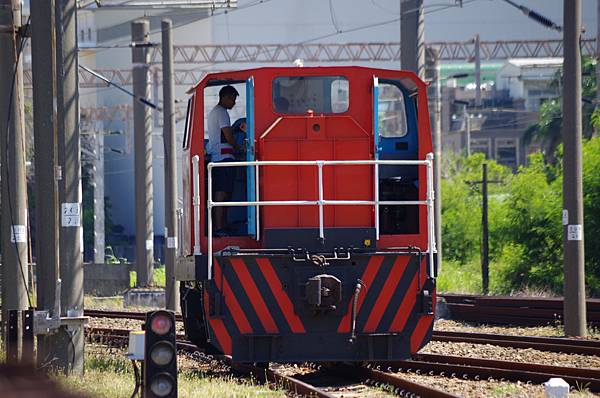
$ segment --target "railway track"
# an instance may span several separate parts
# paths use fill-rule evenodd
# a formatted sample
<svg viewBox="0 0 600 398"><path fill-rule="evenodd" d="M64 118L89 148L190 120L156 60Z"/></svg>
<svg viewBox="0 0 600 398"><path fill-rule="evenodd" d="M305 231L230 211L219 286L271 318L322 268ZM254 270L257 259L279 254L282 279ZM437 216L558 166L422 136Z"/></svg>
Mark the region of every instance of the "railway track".
<svg viewBox="0 0 600 398"><path fill-rule="evenodd" d="M539 384L553 377L561 377L571 385L589 389L593 392L600 392L600 369L589 369L474 358L427 354L416 354L413 359L404 361L379 362L376 367L341 365L324 369L346 379L349 384L359 380L365 384L387 385L392 392L399 395L410 393L418 396L438 398L446 398L455 396L442 391L408 381L397 374L404 371L476 380L490 379ZM274 383L283 387L289 391L299 395L330 398L335 396L324 388L313 385L318 383L304 377L295 377L281 374L275 370L246 364L233 363L229 357L215 357L239 373L251 375L260 381ZM88 335L111 341L117 340L125 345L129 330L88 328ZM197 348L189 342L178 339L178 349L190 353L198 352ZM589 342L579 341L582 348L596 348L586 346Z"/></svg>
<svg viewBox="0 0 600 398"><path fill-rule="evenodd" d="M504 296L486 296L451 294L442 294L438 296L444 299L452 319L478 323L495 324L509 324L521 326L536 326L560 323L563 318L563 298L526 297ZM145 314L125 311L114 311L84 310L85 315L92 317L106 317L145 320ZM587 299L587 320L590 325L600 326L600 299ZM176 319L181 322L181 315Z"/></svg>
<svg viewBox="0 0 600 398"><path fill-rule="evenodd" d="M490 334L482 333L443 331L433 331L432 340L437 341L470 343L475 344L487 344L506 347L520 348L525 349L529 348L542 351L559 352L569 354L596 355L600 356L600 343L596 340L592 340L558 337L540 337ZM85 315L98 318L111 318L126 319L145 320L145 313L117 311L85 310ZM176 320L181 321L181 317L179 315Z"/></svg>
<svg viewBox="0 0 600 398"><path fill-rule="evenodd" d="M417 354L410 360L378 363L376 368L370 367L337 365L326 372L336 373L340 377L350 377L365 384L385 385L389 386L388 390L396 394L404 395L408 392L417 396L450 398L450 394L408 381L399 376L398 372L413 371L426 374L461 377L465 379L480 380L490 379L540 384L553 377L561 377L571 385L586 388L593 392L600 392L600 369L588 369L496 360L428 354ZM434 331L433 340L451 342L462 342L476 344L487 344L507 347L564 353L569 354L600 355L600 349L597 341L571 338L522 336L442 331ZM329 387L315 386L313 381L302 376L296 377L282 374L275 370L232 363L228 357L222 359L238 372L252 375L260 381L274 383L282 386L295 394L320 397L333 397ZM123 330L88 328L88 333L106 339L121 338L124 342L129 331ZM91 316L144 319L145 314L119 312L115 314L95 311L88 314ZM180 335L178 339L178 347L196 351L196 347L180 340L184 337Z"/></svg>
<svg viewBox="0 0 600 398"><path fill-rule="evenodd" d="M498 296L461 295L457 294L441 294L438 296L444 299L452 319L478 323L497 324L508 324L524 326L536 326L554 324L563 320L563 298ZM600 299L586 299L588 324L595 325L600 325Z"/></svg>
<svg viewBox="0 0 600 398"><path fill-rule="evenodd" d="M433 331L432 341L455 342L478 344L484 344L525 349L529 348L542 351L559 352L569 354L600 355L600 342L597 340L588 340L571 338L555 337L541 337L491 334L466 332L438 331Z"/></svg>
<svg viewBox="0 0 600 398"><path fill-rule="evenodd" d="M593 392L600 392L600 369L590 369L556 366L508 361L426 354L416 354L412 360L402 361L384 362L380 364L389 371L394 369L400 371L418 371L432 375L437 374L444 376L468 378L475 380L491 379L537 383L542 383L553 377L560 377L571 385L586 388Z"/></svg>
<svg viewBox="0 0 600 398"><path fill-rule="evenodd" d="M376 383L388 385L395 394L403 396L409 393L418 396L436 398L456 398L456 396L433 388L406 380L399 376L377 370L364 367L345 366L336 368L335 374L342 378L349 384L354 383L356 378L367 385ZM293 394L310 397L325 398L335 398L338 396L329 392L323 387L318 387L299 378L282 374L273 369L247 364L233 362L229 356L214 356L213 358L222 362L236 372L251 376L264 383L271 383L284 388ZM110 341L124 347L127 341L130 330L103 328L86 328L87 336L95 341L105 342ZM200 352L196 346L185 340L179 334L177 342L177 350L192 354ZM346 370L340 373L340 369Z"/></svg>

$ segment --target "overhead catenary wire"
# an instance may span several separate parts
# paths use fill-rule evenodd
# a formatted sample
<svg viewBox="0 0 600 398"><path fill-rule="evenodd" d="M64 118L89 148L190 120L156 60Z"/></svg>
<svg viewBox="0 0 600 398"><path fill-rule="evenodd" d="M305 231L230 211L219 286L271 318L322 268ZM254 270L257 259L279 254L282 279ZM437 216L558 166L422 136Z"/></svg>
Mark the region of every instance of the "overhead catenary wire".
<svg viewBox="0 0 600 398"><path fill-rule="evenodd" d="M109 79L94 71L86 67L79 63L79 67L89 73L101 80L107 83L107 86L111 86L116 88L123 92L132 97L144 105L156 110L162 112L162 108L143 97L135 95L134 93L126 89L120 85L113 82Z"/></svg>
<svg viewBox="0 0 600 398"><path fill-rule="evenodd" d="M511 0L503 0L503 1L516 8L520 10L526 16L544 26L562 33L562 27L541 14L522 5L520 5Z"/></svg>
<svg viewBox="0 0 600 398"><path fill-rule="evenodd" d="M207 20L228 14L241 11L268 3L274 0L257 0L247 5L241 6L235 8L227 9L221 12L215 12L211 15L205 15L204 11L193 12L201 15L199 18L173 25L171 29L172 30L198 22ZM132 42L128 39L114 41L116 42L112 45L104 47L81 47L84 49L100 48L100 51L97 51L93 54L88 54L91 55L96 55L109 49L120 48L130 48L129 42ZM160 28L158 28L149 30L150 35L160 32ZM187 12L183 15L189 15L194 13ZM80 54L80 57L87 55ZM172 15L181 15L179 14L169 14Z"/></svg>
<svg viewBox="0 0 600 398"><path fill-rule="evenodd" d="M332 37L347 33L352 33L358 31L386 25L399 22L401 18L397 16L396 18L359 26L314 37L293 43L293 45L302 45ZM427 8L432 7L440 7L433 10L425 11L424 14L429 14L445 10L451 8L460 7L456 4L436 4L427 6ZM188 71L194 71L209 70L216 63L209 63L191 69ZM264 49L252 55L256 56L262 54L270 54L272 50ZM463 5L470 4L479 1L494 1L492 0L468 0L463 2ZM409 10L406 12L414 12L418 9Z"/></svg>

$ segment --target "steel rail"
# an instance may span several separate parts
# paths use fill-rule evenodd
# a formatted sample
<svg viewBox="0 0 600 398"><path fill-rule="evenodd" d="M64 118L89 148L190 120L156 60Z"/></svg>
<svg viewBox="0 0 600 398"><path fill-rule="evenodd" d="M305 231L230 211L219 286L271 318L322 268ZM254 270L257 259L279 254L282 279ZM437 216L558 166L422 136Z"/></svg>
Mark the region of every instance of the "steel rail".
<svg viewBox="0 0 600 398"><path fill-rule="evenodd" d="M283 375L267 368L263 368L247 364L231 363L232 368L251 375L261 381L265 382L269 382L279 386L282 386L293 394L300 394L308 397L329 398L333 398L337 397L317 387L290 376Z"/></svg>
<svg viewBox="0 0 600 398"><path fill-rule="evenodd" d="M412 359L421 361L443 363L464 365L486 367L500 367L504 369L509 369L533 372L539 372L551 374L557 374L565 376L576 377L600 380L600 369L592 368L581 368L540 364L536 363L528 363L488 359L453 356L430 354L416 354Z"/></svg>
<svg viewBox="0 0 600 398"><path fill-rule="evenodd" d="M212 356L238 372L249 374L261 381L272 383L278 386L282 386L293 394L300 394L305 396L323 398L335 398L335 396L309 384L292 377L280 374L270 369L252 365L234 362L230 356ZM101 337L121 343L128 341L130 330L124 329L98 328L86 328L85 332L88 337ZM177 350L184 351L190 353L196 353L201 352L196 345L188 341L181 339L184 336L178 335L177 343Z"/></svg>
<svg viewBox="0 0 600 398"><path fill-rule="evenodd" d="M600 340L562 337L528 336L511 335L484 333L467 332L445 331L433 331L433 339L449 337L454 338L464 338L466 342L471 342L471 339L487 339L492 340L528 342L542 347L546 344L555 345L562 345L572 347L585 347L596 348L600 346Z"/></svg>
<svg viewBox="0 0 600 398"><path fill-rule="evenodd" d="M559 297L523 297L501 296L484 296L448 294L438 296L444 299L451 316L455 319L469 322L533 326L549 324L561 320L563 316L563 299ZM586 299L588 324L600 324L600 299Z"/></svg>
<svg viewBox="0 0 600 398"><path fill-rule="evenodd" d="M600 355L600 347L570 345L566 343L561 344L557 343L537 343L529 340L523 341L517 337L511 340L507 338L499 339L475 337L449 336L434 335L433 340L447 342L462 342L474 344L483 344L524 349L536 349L542 351L556 352L572 354L595 355Z"/></svg>
<svg viewBox="0 0 600 398"><path fill-rule="evenodd" d="M368 383L375 382L386 384L400 390L398 395L404 396L406 392L414 394L421 397L434 398L457 398L457 396L440 390L435 388L410 381L403 378L398 375L363 366L340 365L329 369L334 372L345 375L350 375L364 380Z"/></svg>
<svg viewBox="0 0 600 398"><path fill-rule="evenodd" d="M555 368L556 373L541 371L533 371L521 370L516 368L522 364L505 361L489 360L465 358L461 358L461 364L422 360L412 360L388 362L381 362L380 366L388 366L388 369L396 368L400 370L413 371L417 370L432 374L436 373L445 376L469 378L477 380L484 379L489 379L541 383L551 378L562 378L571 385L577 385L588 388L593 392L600 392L600 378L573 376L561 373L560 367ZM572 372L572 368L568 368L564 373L568 373Z"/></svg>

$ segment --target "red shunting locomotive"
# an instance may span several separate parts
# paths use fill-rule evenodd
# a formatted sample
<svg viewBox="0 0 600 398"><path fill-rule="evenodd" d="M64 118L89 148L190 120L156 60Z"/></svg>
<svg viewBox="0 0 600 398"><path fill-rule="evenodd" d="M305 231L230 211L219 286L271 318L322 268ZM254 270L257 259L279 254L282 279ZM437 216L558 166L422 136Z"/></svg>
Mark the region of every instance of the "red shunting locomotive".
<svg viewBox="0 0 600 398"><path fill-rule="evenodd" d="M184 137L184 211L180 234L182 241L175 275L181 282L181 298L186 334L194 343L210 352L230 355L239 362L364 361L404 359L411 356L430 340L434 319L436 263L433 211L433 160L426 85L412 72L349 66L345 67L300 67L266 68L209 74L191 90ZM245 116L246 130L235 138L243 149L234 159L216 163L206 156L207 115L218 100L216 92L229 84L240 94L229 116ZM229 167L234 189L227 201L216 201L213 190L215 170ZM215 233L215 215L218 208L226 208L227 233Z"/></svg>

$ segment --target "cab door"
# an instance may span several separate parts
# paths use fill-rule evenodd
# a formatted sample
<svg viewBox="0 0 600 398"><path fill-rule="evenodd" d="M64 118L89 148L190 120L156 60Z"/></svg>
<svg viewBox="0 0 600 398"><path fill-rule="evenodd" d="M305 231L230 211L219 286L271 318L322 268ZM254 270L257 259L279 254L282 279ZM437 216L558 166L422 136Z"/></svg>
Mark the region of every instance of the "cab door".
<svg viewBox="0 0 600 398"><path fill-rule="evenodd" d="M388 160L416 160L418 156L418 129L416 113L416 106L410 91L406 89L400 80L373 76L373 119L374 149L375 159ZM379 200L384 201L411 200L418 200L418 166L394 165L380 165L376 177L379 183ZM400 234L418 234L419 226L418 218L419 210L418 206L381 205L378 210L379 228L380 233L385 235Z"/></svg>

